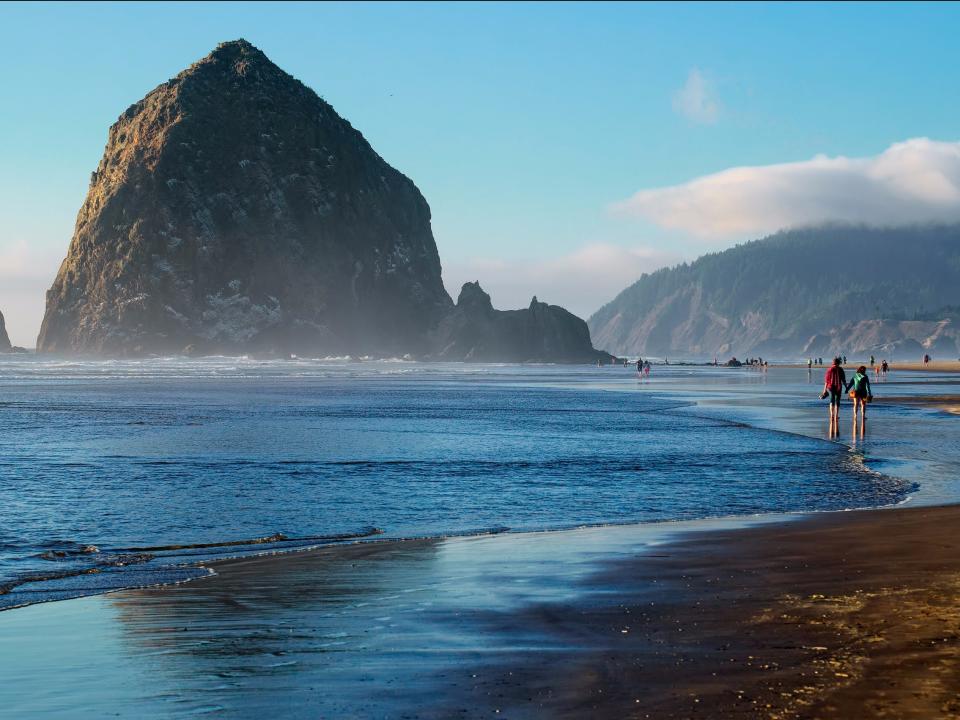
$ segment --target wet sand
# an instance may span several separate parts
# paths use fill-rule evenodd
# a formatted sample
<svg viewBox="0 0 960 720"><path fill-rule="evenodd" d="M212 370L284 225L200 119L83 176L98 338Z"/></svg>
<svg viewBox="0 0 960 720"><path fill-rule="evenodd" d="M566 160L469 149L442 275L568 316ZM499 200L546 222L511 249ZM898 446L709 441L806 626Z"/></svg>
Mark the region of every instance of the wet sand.
<svg viewBox="0 0 960 720"><path fill-rule="evenodd" d="M884 402L894 404L900 404L912 406L932 408L953 414L960 414L960 395L929 395L927 396L905 396L901 397L895 396L884 398Z"/></svg>
<svg viewBox="0 0 960 720"><path fill-rule="evenodd" d="M174 587L150 588L37 606L0 614L0 635L23 652L0 655L0 703L21 718L58 716L176 717L211 712L230 718L253 718L279 712L282 717L735 718L960 718L960 506L846 512L757 520L759 524L703 523L603 528L560 532L361 544L218 563L216 576Z"/></svg>
<svg viewBox="0 0 960 720"><path fill-rule="evenodd" d="M546 658L530 652L519 661L504 657L505 671L475 689L474 703L495 700L506 717L682 718L693 717L834 718L960 718L960 507L941 507L826 514L799 523L714 533L671 544L663 554L612 563L590 580L593 600L568 604L544 604L500 620L499 633L538 631L568 641L570 650Z"/></svg>

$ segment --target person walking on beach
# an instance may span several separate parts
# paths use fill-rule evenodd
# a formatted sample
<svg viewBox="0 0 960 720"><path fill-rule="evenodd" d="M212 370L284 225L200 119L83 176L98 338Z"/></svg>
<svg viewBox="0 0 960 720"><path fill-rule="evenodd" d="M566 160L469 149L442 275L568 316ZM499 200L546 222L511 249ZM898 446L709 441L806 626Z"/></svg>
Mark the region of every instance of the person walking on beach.
<svg viewBox="0 0 960 720"><path fill-rule="evenodd" d="M845 386L854 402L854 413L853 417L854 427L854 431L856 431L858 415L860 419L860 433L862 437L865 431L866 406L872 399L872 392L866 367L861 365L857 370L850 382Z"/></svg>
<svg viewBox="0 0 960 720"><path fill-rule="evenodd" d="M840 399L846 383L845 373L842 367L840 357L835 357L831 367L826 370L824 381L824 389L821 397L825 398L829 396L829 412L831 432L837 428L839 420Z"/></svg>

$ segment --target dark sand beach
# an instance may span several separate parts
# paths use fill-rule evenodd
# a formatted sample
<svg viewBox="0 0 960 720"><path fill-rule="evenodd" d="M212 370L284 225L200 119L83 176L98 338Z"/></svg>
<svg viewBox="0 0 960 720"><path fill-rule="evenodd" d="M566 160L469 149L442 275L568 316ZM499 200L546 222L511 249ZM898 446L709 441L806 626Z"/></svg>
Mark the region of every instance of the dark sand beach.
<svg viewBox="0 0 960 720"><path fill-rule="evenodd" d="M672 544L661 552L611 564L588 581L594 593L585 602L540 605L504 620L503 633L537 630L567 641L570 651L551 655L548 662L532 653L518 660L505 659L506 670L473 690L476 703L497 698L505 716L681 718L689 717L840 718L927 718L960 716L960 507L939 507L824 514L788 524L710 533Z"/></svg>
<svg viewBox="0 0 960 720"><path fill-rule="evenodd" d="M51 640L35 644L36 655L17 664L24 677L53 657L68 658L68 677L45 703L19 697L19 716L42 716L70 706L82 710L78 716L178 716L204 712L247 718L274 712L280 717L735 718L960 718L960 507L906 508L821 514L747 527L680 528L667 543L653 545L639 528L612 528L544 534L369 543L295 554L228 561L214 565L218 576L180 586L130 591L3 614L2 620L25 619L4 628L11 638L39 633ZM106 626L121 636L114 646L97 636ZM3 695L17 700L17 686L8 686Z"/></svg>

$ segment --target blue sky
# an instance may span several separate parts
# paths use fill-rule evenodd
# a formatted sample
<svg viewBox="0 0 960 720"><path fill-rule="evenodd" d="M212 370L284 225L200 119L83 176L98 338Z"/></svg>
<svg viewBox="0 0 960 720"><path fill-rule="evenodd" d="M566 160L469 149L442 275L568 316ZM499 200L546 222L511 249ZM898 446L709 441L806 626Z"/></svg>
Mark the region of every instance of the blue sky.
<svg viewBox="0 0 960 720"><path fill-rule="evenodd" d="M813 157L866 159L817 167L817 187L852 187L845 177L887 183L882 192L910 193L917 183L902 168L925 168L919 184L932 194L902 208L920 218L953 187L953 145L960 137L960 63L955 62L960 6L876 4L368 4L0 4L0 32L5 64L0 132L0 303L14 342L32 346L42 313L43 294L63 257L90 177L103 150L108 127L125 108L222 42L244 36L275 62L318 92L367 137L383 158L415 180L430 204L446 282L454 297L461 281L479 278L501 308L526 304L533 293L587 316L642 272L733 244L786 224L816 221L848 210L857 198L812 209L808 217L791 212ZM744 165L757 171L730 197L730 174L697 185L697 179ZM770 198L768 165L788 163L781 178L794 195ZM892 154L888 149L915 137L936 141Z"/></svg>

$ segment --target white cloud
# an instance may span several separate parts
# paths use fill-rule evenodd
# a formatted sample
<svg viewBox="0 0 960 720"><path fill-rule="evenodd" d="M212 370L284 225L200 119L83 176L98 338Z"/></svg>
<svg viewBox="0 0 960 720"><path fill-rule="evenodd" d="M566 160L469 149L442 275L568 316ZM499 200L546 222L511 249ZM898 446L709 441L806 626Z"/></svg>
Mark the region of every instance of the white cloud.
<svg viewBox="0 0 960 720"><path fill-rule="evenodd" d="M444 262L444 277L447 288L455 301L464 282L478 280L498 309L514 309L527 307L534 294L542 301L562 306L585 319L627 286L636 281L642 274L679 261L679 257L646 247L629 248L603 243L588 244L570 254L543 261L478 258L462 262Z"/></svg>
<svg viewBox="0 0 960 720"><path fill-rule="evenodd" d="M689 73L684 85L673 93L672 106L675 112L693 122L704 124L712 124L717 120L719 113L719 104L713 88L701 71L697 68L692 68Z"/></svg>
<svg viewBox="0 0 960 720"><path fill-rule="evenodd" d="M647 219L663 227L685 231L702 238L720 238L764 234L787 228L835 221L885 226L934 222L960 222L960 142L941 142L918 138L895 144L877 156L864 158L830 157L819 155L808 161L763 166L739 167L695 179L682 185L644 190L613 206L615 211Z"/></svg>

